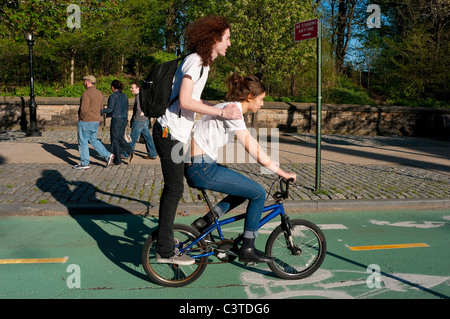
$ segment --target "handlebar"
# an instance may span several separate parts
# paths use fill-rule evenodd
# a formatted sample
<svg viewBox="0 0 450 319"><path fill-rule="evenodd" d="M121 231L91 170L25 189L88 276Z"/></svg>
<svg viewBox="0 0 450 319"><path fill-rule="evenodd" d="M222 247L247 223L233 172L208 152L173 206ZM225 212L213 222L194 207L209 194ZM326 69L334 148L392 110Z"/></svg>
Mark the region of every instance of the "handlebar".
<svg viewBox="0 0 450 319"><path fill-rule="evenodd" d="M293 183L293 180L291 179L285 179L280 177L279 179L280 187L280 191L275 192L273 195L274 199L278 201L280 200L287 199L289 196L289 186L292 181Z"/></svg>

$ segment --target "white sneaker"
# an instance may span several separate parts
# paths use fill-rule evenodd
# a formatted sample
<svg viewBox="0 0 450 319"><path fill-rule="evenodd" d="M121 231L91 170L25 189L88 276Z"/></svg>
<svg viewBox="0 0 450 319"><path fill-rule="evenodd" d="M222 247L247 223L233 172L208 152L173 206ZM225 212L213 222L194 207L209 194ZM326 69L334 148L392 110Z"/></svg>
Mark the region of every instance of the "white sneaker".
<svg viewBox="0 0 450 319"><path fill-rule="evenodd" d="M110 156L108 158L106 167L108 168L112 166L113 164L114 154L110 154Z"/></svg>
<svg viewBox="0 0 450 319"><path fill-rule="evenodd" d="M178 256L179 255L174 255L168 258L165 258L161 257L157 252L156 254L156 261L159 263L165 263L181 265L190 265L195 263L195 259L185 254Z"/></svg>
<svg viewBox="0 0 450 319"><path fill-rule="evenodd" d="M85 165L77 164L78 165L74 165L73 168L79 170L86 170L90 168L90 166L89 165Z"/></svg>

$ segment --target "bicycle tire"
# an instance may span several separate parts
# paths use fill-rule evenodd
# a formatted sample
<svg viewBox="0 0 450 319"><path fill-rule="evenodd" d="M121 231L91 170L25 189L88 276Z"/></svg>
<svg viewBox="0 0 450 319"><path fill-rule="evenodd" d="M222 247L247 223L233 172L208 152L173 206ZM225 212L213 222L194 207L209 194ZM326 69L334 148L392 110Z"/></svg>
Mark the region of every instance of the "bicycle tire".
<svg viewBox="0 0 450 319"><path fill-rule="evenodd" d="M156 243L158 236L158 228L148 236L148 237L143 246L141 258L144 270L150 279L155 283L162 286L171 287L181 287L190 284L200 277L206 268L208 261L208 257L203 257L198 259L195 264L189 265L178 265L162 263L158 263L156 260ZM182 224L174 224L173 231L175 240L179 243L185 242L184 247L188 245L194 240L200 236L198 232L190 226ZM207 245L203 238L190 251L185 253L191 254L205 252Z"/></svg>
<svg viewBox="0 0 450 319"><path fill-rule="evenodd" d="M274 274L283 279L288 279L292 280L305 278L311 275L321 266L326 254L326 240L324 235L318 226L311 222L299 219L290 221L294 227L291 231L293 243L297 249L294 253L289 248L287 242L286 233L283 229L282 225L278 226L270 235L267 241L265 251L268 256L274 257L274 261L267 264Z"/></svg>

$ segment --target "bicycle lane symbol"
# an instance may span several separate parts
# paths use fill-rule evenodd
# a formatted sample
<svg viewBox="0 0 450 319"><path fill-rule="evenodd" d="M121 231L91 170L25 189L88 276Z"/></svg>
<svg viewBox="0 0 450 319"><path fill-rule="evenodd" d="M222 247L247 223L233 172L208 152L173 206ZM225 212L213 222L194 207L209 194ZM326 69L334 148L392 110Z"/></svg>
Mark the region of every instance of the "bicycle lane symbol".
<svg viewBox="0 0 450 319"><path fill-rule="evenodd" d="M407 298L406 294L412 290L422 290L426 292L431 293L441 298L447 298L449 297L429 290L450 280L450 276L438 276L415 274L400 273L386 274L380 274L380 288L369 288L368 281L368 276L372 275L366 271L336 270L331 271L326 269L320 269L308 278L297 280L280 280L276 278L270 280L271 272L268 268L255 271L245 272L241 274L241 279L245 286L245 291L249 299L283 299L297 297L317 297L333 299L363 299L394 292L401 294L400 297ZM344 273L350 279L343 281L335 278Z"/></svg>
<svg viewBox="0 0 450 319"><path fill-rule="evenodd" d="M380 271L379 265L364 265L333 253L327 252L332 256L359 266L366 271L344 270L329 270L321 268L308 278L297 280L281 280L277 278L269 279L273 275L269 268L255 270L242 273L240 278L245 285L245 291L249 299L257 298L280 299L298 297L317 297L335 299L357 299L370 298L379 295L393 293L406 294L412 290L421 290L440 298L450 298L429 289L450 281L450 276L438 276L418 274L398 273L389 274ZM321 229L348 229L342 224L320 224ZM441 223L428 223L419 224L419 228L428 228L441 227ZM415 222L391 224L395 226L418 227ZM266 225L265 234L275 225ZM341 280L343 273L349 279ZM369 221L374 224L374 220Z"/></svg>

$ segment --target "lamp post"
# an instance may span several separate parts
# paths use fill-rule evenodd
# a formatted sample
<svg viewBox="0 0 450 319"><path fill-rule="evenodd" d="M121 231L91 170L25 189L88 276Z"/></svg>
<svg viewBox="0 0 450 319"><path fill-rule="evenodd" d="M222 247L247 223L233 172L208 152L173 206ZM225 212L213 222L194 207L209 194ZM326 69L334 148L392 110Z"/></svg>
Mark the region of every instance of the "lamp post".
<svg viewBox="0 0 450 319"><path fill-rule="evenodd" d="M29 49L30 74L30 105L29 103L30 111L30 129L27 135L30 136L42 136L42 133L38 130L37 125L37 115L36 110L37 106L35 101L34 90L34 85L33 62L33 49L34 41L32 32L25 31L24 33Z"/></svg>

